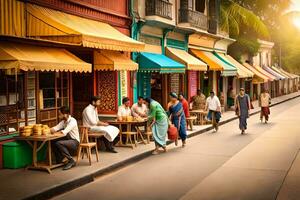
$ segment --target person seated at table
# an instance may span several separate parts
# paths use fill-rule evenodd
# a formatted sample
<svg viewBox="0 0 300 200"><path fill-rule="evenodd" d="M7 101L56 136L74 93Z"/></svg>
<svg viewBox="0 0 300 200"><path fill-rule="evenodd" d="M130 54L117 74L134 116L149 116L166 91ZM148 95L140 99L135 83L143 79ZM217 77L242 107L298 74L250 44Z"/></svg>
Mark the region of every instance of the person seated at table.
<svg viewBox="0 0 300 200"><path fill-rule="evenodd" d="M113 142L116 137L117 137L119 133L119 129L106 123L99 120L98 116L98 112L97 108L100 104L100 97L98 96L93 96L90 101L90 104L84 109L83 114L83 126L90 127L90 131L93 132L101 132L105 133L104 136L103 141L105 145L107 151L113 153L117 153L113 146Z"/></svg>
<svg viewBox="0 0 300 200"><path fill-rule="evenodd" d="M188 102L184 97L183 93L181 93L177 96L179 97L179 101L180 101L183 107L184 113L186 118L189 117L190 117L189 109L189 105Z"/></svg>
<svg viewBox="0 0 300 200"><path fill-rule="evenodd" d="M138 102L132 105L131 110L132 116L135 117L146 118L148 115L148 111L147 107L144 103L144 98L140 96L138 98Z"/></svg>
<svg viewBox="0 0 300 200"><path fill-rule="evenodd" d="M128 97L124 97L122 100L122 104L123 105L119 106L117 115L117 119L120 121L125 120L123 119L129 117L127 116L132 116L130 105L130 99Z"/></svg>
<svg viewBox="0 0 300 200"><path fill-rule="evenodd" d="M199 110L203 109L201 110L205 109L206 99L205 95L203 94L201 90L197 90L197 95L193 96L192 99L192 110Z"/></svg>
<svg viewBox="0 0 300 200"><path fill-rule="evenodd" d="M62 119L63 119L60 123L50 129L52 133L58 132L66 136L58 140L54 141L53 150L55 154L56 162L57 164L62 162L64 158L68 158L68 162L63 169L67 170L75 166L76 164L71 154L71 152L73 153L77 152L78 146L80 141L79 136L79 132L77 123L76 119L71 116L69 108L65 106L61 107L59 113Z"/></svg>

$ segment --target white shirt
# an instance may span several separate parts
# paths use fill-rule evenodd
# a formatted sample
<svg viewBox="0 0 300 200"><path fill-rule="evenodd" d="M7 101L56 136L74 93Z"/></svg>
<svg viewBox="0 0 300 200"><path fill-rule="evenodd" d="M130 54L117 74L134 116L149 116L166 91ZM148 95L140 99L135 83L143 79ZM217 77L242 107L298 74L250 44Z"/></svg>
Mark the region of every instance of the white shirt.
<svg viewBox="0 0 300 200"><path fill-rule="evenodd" d="M62 121L54 127L53 128L54 131L56 132L60 131L66 136L68 134L69 134L71 138L80 142L79 136L79 132L77 123L76 119L72 117L69 114L69 117L67 121L64 120Z"/></svg>
<svg viewBox="0 0 300 200"><path fill-rule="evenodd" d="M136 117L141 116L139 117L143 117L138 114L139 113L145 115L147 115L148 111L148 109L146 105L145 104L139 105L138 103L134 103L136 104L133 104L131 109L132 113L133 116Z"/></svg>
<svg viewBox="0 0 300 200"><path fill-rule="evenodd" d="M99 121L97 107L94 106L90 104L84 109L82 116L83 114L83 126L91 127L93 126L97 126L97 125Z"/></svg>
<svg viewBox="0 0 300 200"><path fill-rule="evenodd" d="M206 101L207 106L208 104L208 109L213 111L217 111L218 107L221 107L221 105L218 97L216 96L215 96L212 98L209 96Z"/></svg>
<svg viewBox="0 0 300 200"><path fill-rule="evenodd" d="M119 105L117 116L120 117L131 116L131 109L130 108L125 106L126 105L121 105L120 107Z"/></svg>

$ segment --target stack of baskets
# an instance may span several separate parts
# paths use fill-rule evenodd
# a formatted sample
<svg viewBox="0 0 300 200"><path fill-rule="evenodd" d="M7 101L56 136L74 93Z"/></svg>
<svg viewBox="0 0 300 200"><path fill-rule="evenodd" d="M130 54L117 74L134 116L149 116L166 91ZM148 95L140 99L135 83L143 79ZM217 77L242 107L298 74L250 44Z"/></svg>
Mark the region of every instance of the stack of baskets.
<svg viewBox="0 0 300 200"><path fill-rule="evenodd" d="M29 125L29 126L20 127L19 132L20 132L20 136L26 136L27 137L32 135L33 133L33 125Z"/></svg>
<svg viewBox="0 0 300 200"><path fill-rule="evenodd" d="M37 125L32 125L21 127L19 128L20 136L25 136L27 137L32 135L35 136L39 136L43 135L47 136L51 134L51 131L49 127L47 126L49 125L35 124Z"/></svg>

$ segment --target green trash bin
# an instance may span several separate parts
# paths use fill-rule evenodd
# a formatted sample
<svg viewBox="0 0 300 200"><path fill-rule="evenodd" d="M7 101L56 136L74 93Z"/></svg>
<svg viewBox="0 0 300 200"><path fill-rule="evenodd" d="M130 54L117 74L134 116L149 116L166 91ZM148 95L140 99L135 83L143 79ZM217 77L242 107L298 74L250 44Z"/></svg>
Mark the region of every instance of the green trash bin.
<svg viewBox="0 0 300 200"><path fill-rule="evenodd" d="M13 142L9 142L5 144L3 144L3 168L7 168L14 169L26 167L26 166L31 164L32 162L32 148L26 142L22 141L17 141ZM44 145L43 147L38 153L37 157L38 161L42 161L46 159L46 155L47 145Z"/></svg>

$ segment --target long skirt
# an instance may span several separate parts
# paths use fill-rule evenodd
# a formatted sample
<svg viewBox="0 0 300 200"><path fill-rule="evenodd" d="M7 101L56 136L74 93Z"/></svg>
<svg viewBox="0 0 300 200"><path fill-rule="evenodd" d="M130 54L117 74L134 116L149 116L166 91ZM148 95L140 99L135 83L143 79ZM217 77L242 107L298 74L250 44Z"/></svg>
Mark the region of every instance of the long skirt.
<svg viewBox="0 0 300 200"><path fill-rule="evenodd" d="M108 126L95 126L91 127L91 131L98 132L104 132L105 134L104 136L108 141L113 142L116 137L118 136L119 132L120 132L118 128L110 125Z"/></svg>
<svg viewBox="0 0 300 200"><path fill-rule="evenodd" d="M239 126L240 130L246 130L247 128L247 121L248 115L241 115L239 118Z"/></svg>
<svg viewBox="0 0 300 200"><path fill-rule="evenodd" d="M270 119L269 118L270 111L269 107L261 107L261 118L265 117L266 120Z"/></svg>
<svg viewBox="0 0 300 200"><path fill-rule="evenodd" d="M172 118L172 122L175 126L177 129L179 133L179 137L180 137L182 141L185 141L187 137L186 128L186 121L185 117L180 116L181 119L177 118L179 117L174 117Z"/></svg>
<svg viewBox="0 0 300 200"><path fill-rule="evenodd" d="M159 121L156 121L152 127L152 131L154 140L156 144L162 147L165 147L166 145L166 137L168 129L168 119L166 118Z"/></svg>

